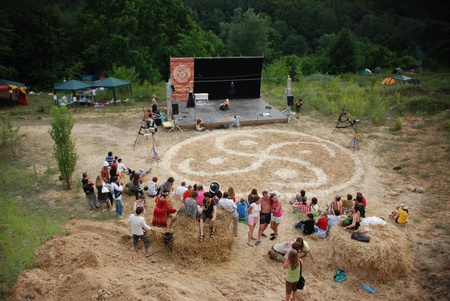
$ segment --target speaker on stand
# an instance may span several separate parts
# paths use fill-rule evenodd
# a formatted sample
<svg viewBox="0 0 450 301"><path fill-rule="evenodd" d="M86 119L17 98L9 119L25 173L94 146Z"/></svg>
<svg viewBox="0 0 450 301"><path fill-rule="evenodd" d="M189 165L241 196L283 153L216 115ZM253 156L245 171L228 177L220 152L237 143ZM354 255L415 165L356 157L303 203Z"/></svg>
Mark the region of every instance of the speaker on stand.
<svg viewBox="0 0 450 301"><path fill-rule="evenodd" d="M172 114L174 115L178 115L179 113L179 104L177 103L172 103Z"/></svg>
<svg viewBox="0 0 450 301"><path fill-rule="evenodd" d="M288 97L287 95L287 105L288 107L293 106L294 102L294 96L289 95Z"/></svg>

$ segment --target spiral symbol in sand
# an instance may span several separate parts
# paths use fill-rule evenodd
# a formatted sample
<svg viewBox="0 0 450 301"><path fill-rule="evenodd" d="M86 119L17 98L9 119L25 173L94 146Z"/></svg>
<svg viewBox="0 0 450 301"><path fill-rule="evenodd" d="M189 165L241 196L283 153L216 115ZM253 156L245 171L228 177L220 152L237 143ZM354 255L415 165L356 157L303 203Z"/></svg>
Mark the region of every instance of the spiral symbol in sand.
<svg viewBox="0 0 450 301"><path fill-rule="evenodd" d="M301 189L316 190L325 193L339 191L355 183L363 175L363 168L359 159L344 147L327 140L299 132L267 129L260 130L256 129L244 130L239 129L231 131L225 130L197 136L182 142L173 147L165 154L160 166L168 170L177 178L192 182L209 183L215 181L221 183L227 187L232 185L236 190L250 191L254 186L262 189L270 187L281 192L297 192Z"/></svg>

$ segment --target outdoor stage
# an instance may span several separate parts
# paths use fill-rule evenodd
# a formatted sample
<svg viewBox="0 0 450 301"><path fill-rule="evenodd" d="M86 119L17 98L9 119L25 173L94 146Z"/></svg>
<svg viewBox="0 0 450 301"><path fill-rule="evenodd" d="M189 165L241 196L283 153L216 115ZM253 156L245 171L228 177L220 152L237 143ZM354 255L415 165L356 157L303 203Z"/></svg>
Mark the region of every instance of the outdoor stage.
<svg viewBox="0 0 450 301"><path fill-rule="evenodd" d="M272 106L260 98L248 98L246 99L237 99L230 101L229 110L225 111L218 110L223 100L196 101L196 106L193 108L186 108L186 102L172 102L172 104L178 104L179 114L172 116L178 120L179 125L182 130L191 130L195 129L195 124L197 119L201 119L208 130L211 126L212 129L231 125L235 120L235 115L239 116L239 120L240 126L257 125L272 123L288 123L288 116L273 107L270 110L265 107Z"/></svg>

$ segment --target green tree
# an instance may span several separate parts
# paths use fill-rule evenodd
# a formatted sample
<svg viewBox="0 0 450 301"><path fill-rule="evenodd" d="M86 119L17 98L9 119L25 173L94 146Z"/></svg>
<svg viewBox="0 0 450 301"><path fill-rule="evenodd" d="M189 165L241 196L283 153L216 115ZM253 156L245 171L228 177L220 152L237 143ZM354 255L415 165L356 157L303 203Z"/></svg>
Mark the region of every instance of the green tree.
<svg viewBox="0 0 450 301"><path fill-rule="evenodd" d="M263 55L267 52L269 44L269 33L270 25L269 18L255 13L253 9L249 9L242 15L242 19L238 22L232 23L230 29L228 36L228 48L231 55L236 55L259 56Z"/></svg>
<svg viewBox="0 0 450 301"><path fill-rule="evenodd" d="M1 129L0 136L0 140L2 144L2 146L7 147L9 147L12 154L15 154L15 147L19 140L18 132L20 128L19 127L15 128L13 127L10 119L6 117L0 117Z"/></svg>
<svg viewBox="0 0 450 301"><path fill-rule="evenodd" d="M72 114L66 106L60 107L53 106L51 109L51 120L50 122L51 128L48 132L54 141L53 151L61 176L67 185L67 189L71 189L72 185L72 177L78 158L75 143L71 136L71 131L74 125L74 120Z"/></svg>
<svg viewBox="0 0 450 301"><path fill-rule="evenodd" d="M338 74L348 72L356 72L357 67L358 63L357 61L358 57L357 42L356 38L348 28L343 28L339 33L336 39L329 49L328 55L331 60L331 64L330 69L332 73Z"/></svg>

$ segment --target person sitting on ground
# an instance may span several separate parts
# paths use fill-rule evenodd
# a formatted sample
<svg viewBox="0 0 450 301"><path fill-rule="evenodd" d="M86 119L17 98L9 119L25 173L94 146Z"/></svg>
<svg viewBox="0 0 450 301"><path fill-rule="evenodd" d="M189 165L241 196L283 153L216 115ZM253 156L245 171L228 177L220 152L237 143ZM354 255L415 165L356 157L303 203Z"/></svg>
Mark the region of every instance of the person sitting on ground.
<svg viewBox="0 0 450 301"><path fill-rule="evenodd" d="M354 204L353 199L353 198L352 194L347 194L347 199L343 201L343 209L342 209L344 214L346 214L350 212Z"/></svg>
<svg viewBox="0 0 450 301"><path fill-rule="evenodd" d="M338 211L342 212L342 206L341 197L340 195L336 195L332 202L329 205L327 202L327 206L329 215L333 215L335 210L340 210Z"/></svg>
<svg viewBox="0 0 450 301"><path fill-rule="evenodd" d="M136 212L136 209L139 207L145 208L143 210L143 214L144 216L148 215L146 213L145 206L146 204L144 196L140 195L133 205L133 212L137 213Z"/></svg>
<svg viewBox="0 0 450 301"><path fill-rule="evenodd" d="M205 131L206 129L206 127L204 127L203 122L201 119L197 119L195 129L197 131Z"/></svg>
<svg viewBox="0 0 450 301"><path fill-rule="evenodd" d="M365 208L362 202L363 202L363 198L362 195L357 195L355 201L355 205L358 204L360 205L360 212L361 218L365 218Z"/></svg>
<svg viewBox="0 0 450 301"><path fill-rule="evenodd" d="M157 177L153 177L152 180L150 180L148 184L148 188L147 192L150 197L154 197L156 196L158 192L157 191L157 183L158 179Z"/></svg>
<svg viewBox="0 0 450 301"><path fill-rule="evenodd" d="M187 198L192 198L193 188L193 186L192 185L188 185L187 189L183 194L182 199L182 203L184 204Z"/></svg>
<svg viewBox="0 0 450 301"><path fill-rule="evenodd" d="M200 235L199 241L202 242L204 239L204 222L208 217L211 221L212 225L210 234L210 238L214 238L216 228L217 220L217 210L216 208L217 206L215 202L212 198L212 196L210 192L205 192L204 194L204 198L202 206L202 211L200 215L199 221Z"/></svg>
<svg viewBox="0 0 450 301"><path fill-rule="evenodd" d="M220 105L219 110L226 111L224 110L229 110L229 100L228 98L224 100Z"/></svg>
<svg viewBox="0 0 450 301"><path fill-rule="evenodd" d="M168 181L163 182L159 188L159 193L166 192L169 194L167 195L171 195L173 194L175 189L174 189L173 185L175 180L174 179L173 177L170 177L166 180Z"/></svg>
<svg viewBox="0 0 450 301"><path fill-rule="evenodd" d="M340 223L345 229L354 230L355 230L359 229L361 216L360 212L362 205L356 204L351 208L352 215L345 218L341 218Z"/></svg>
<svg viewBox="0 0 450 301"><path fill-rule="evenodd" d="M339 210L335 210L334 213L336 214L332 215L328 215L327 217L328 221L328 225L327 232L329 232L335 224L339 224L340 220L340 212Z"/></svg>
<svg viewBox="0 0 450 301"><path fill-rule="evenodd" d="M300 251L301 245L301 243L299 242L301 238L296 238L298 239L294 242L289 242L274 244L268 252L269 258L275 260L282 262L285 260L289 251L293 249L297 251Z"/></svg>
<svg viewBox="0 0 450 301"><path fill-rule="evenodd" d="M234 189L231 185L228 189L228 192L227 190L230 199L232 199L235 204L236 202L236 198Z"/></svg>
<svg viewBox="0 0 450 301"><path fill-rule="evenodd" d="M182 181L180 185L180 186L177 187L175 191L175 195L177 195L178 196L180 201L183 199L183 195L185 191L187 191L188 188L186 186L186 182L184 181Z"/></svg>
<svg viewBox="0 0 450 301"><path fill-rule="evenodd" d="M218 206L222 209L230 213L233 219L234 225L234 236L237 237L238 235L238 218L239 216L237 211L237 207L233 200L228 197L228 192L224 192L222 197L218 202Z"/></svg>
<svg viewBox="0 0 450 301"><path fill-rule="evenodd" d="M298 203L302 201L302 198L305 198L306 201L307 199L305 190L301 190L300 193L300 194L295 195L295 197L293 199L288 202L293 205L293 204Z"/></svg>
<svg viewBox="0 0 450 301"><path fill-rule="evenodd" d="M295 203L293 206L294 208L298 208L300 212L300 214L306 216L309 212L310 214L310 206L307 204L306 199L307 201L306 197L301 197L300 195L298 199L297 196L298 196L297 194L296 199L300 202Z"/></svg>
<svg viewBox="0 0 450 301"><path fill-rule="evenodd" d="M244 198L241 198L240 202L239 202L236 204L239 217L239 220L245 220L248 216L248 207L247 203L246 203Z"/></svg>
<svg viewBox="0 0 450 301"><path fill-rule="evenodd" d="M298 253L299 258L303 258L308 256L308 254L310 255L311 259L315 264L316 262L316 261L310 249L309 245L305 240L304 242L303 238L299 238L297 241L301 244L300 250Z"/></svg>
<svg viewBox="0 0 450 301"><path fill-rule="evenodd" d="M310 210L310 212L314 215L314 219L317 223L317 219L319 218L320 213L318 201L316 197L313 197L311 200L311 204L309 204Z"/></svg>
<svg viewBox="0 0 450 301"><path fill-rule="evenodd" d="M315 232L314 225L315 227L314 220L314 216L312 213L308 213L307 216L307 220L302 220L294 225L296 229L300 227L302 230L303 234L308 235L309 235Z"/></svg>
<svg viewBox="0 0 450 301"><path fill-rule="evenodd" d="M392 211L391 216L398 224L406 224L409 212L408 210L409 210L408 206L402 204L399 206L397 206L395 211Z"/></svg>
<svg viewBox="0 0 450 301"><path fill-rule="evenodd" d="M129 188L130 192L135 194L135 199L137 200L139 195L144 196L144 193L142 185L142 180L141 180L143 176L142 175L137 173L133 170L130 174L130 180L132 183L132 185L129 185L129 183L127 183L126 187Z"/></svg>
<svg viewBox="0 0 450 301"><path fill-rule="evenodd" d="M321 212L320 214L320 218L318 219L316 224L314 227L316 233L318 238L322 238L322 239L326 237L328 228L328 221L327 216L325 212Z"/></svg>
<svg viewBox="0 0 450 301"><path fill-rule="evenodd" d="M364 210L365 209L367 205L367 201L365 197L361 192L357 192L356 194L356 198L358 198L359 195L361 197L361 201L360 203L364 206Z"/></svg>
<svg viewBox="0 0 450 301"><path fill-rule="evenodd" d="M197 191L193 191L191 197L186 198L184 205L184 209L183 213L193 219L197 219L199 217L200 213L198 209L199 206L197 204L195 199L197 196Z"/></svg>

